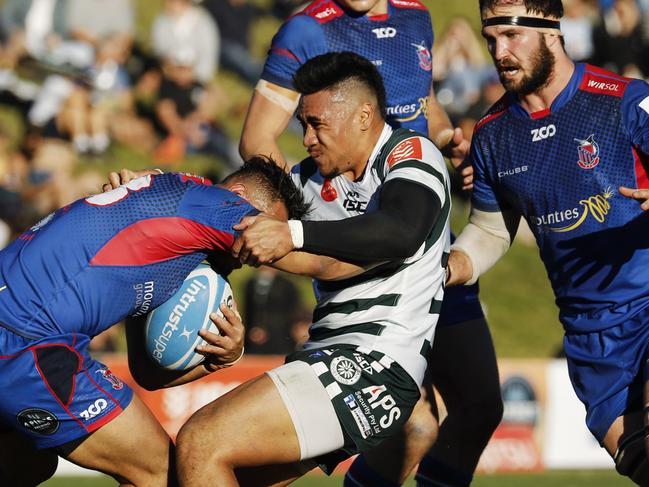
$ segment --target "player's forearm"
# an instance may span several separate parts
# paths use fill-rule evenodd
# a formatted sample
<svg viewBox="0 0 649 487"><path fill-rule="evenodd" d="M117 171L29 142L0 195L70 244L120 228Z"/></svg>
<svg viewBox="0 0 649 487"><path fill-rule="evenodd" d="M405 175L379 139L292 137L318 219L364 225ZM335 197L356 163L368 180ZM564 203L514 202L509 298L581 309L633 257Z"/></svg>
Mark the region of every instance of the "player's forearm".
<svg viewBox="0 0 649 487"><path fill-rule="evenodd" d="M397 179L388 182L383 186L379 209L359 216L336 221L309 221L303 222L304 243L302 249L308 252L333 257L340 260L362 263L372 263L408 258L421 246L439 217L441 212L441 202L433 191L421 185L404 180Z"/></svg>
<svg viewBox="0 0 649 487"><path fill-rule="evenodd" d="M272 264L272 266L280 270L291 273L315 278L321 280L339 280L349 278L363 273L369 266L362 266L337 260L333 258L311 254L304 252L294 251L283 258Z"/></svg>
<svg viewBox="0 0 649 487"><path fill-rule="evenodd" d="M281 167L286 167L287 165L286 161L277 143L277 139L270 134L255 136L242 135L239 146L239 152L243 160L246 160L254 156L259 155L270 157Z"/></svg>
<svg viewBox="0 0 649 487"><path fill-rule="evenodd" d="M239 151L244 160L259 154L271 157L280 164L286 166L286 161L277 143L279 137L287 127L300 95L290 90L260 80L251 99L241 136Z"/></svg>
<svg viewBox="0 0 649 487"><path fill-rule="evenodd" d="M479 276L483 274L493 266L508 250L517 230L520 216L512 211L500 212L488 212L477 210L472 208L469 222L452 245L451 249L457 253L455 257L455 269L449 260L449 285L458 284L472 284L476 282Z"/></svg>
<svg viewBox="0 0 649 487"><path fill-rule="evenodd" d="M446 286L448 287L465 284L473 277L473 270L471 260L465 252L458 250L451 250L447 266L447 271Z"/></svg>

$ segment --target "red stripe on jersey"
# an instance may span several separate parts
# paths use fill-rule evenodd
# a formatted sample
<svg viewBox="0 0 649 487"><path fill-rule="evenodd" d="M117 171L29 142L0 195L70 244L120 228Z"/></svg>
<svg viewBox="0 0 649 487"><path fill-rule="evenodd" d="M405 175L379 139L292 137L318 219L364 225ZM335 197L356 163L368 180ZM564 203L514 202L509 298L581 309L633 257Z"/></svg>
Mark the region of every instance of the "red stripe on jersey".
<svg viewBox="0 0 649 487"><path fill-rule="evenodd" d="M165 261L179 256L210 249L229 250L234 242L234 235L226 231L216 229L182 217L166 217L139 221L125 228L103 246L89 263L94 266L141 266Z"/></svg>
<svg viewBox="0 0 649 487"><path fill-rule="evenodd" d="M616 79L620 81L628 82L631 79L600 67L588 64L586 66L586 72L590 72L610 78Z"/></svg>
<svg viewBox="0 0 649 487"><path fill-rule="evenodd" d="M551 108L547 108L545 109L530 113L530 117L535 120L543 118L551 114Z"/></svg>
<svg viewBox="0 0 649 487"><path fill-rule="evenodd" d="M618 77L604 76L586 71L583 76L579 88L584 91L593 93L613 96L618 97L622 97L628 83L627 79Z"/></svg>
<svg viewBox="0 0 649 487"><path fill-rule="evenodd" d="M298 62L300 62L300 60L290 51L286 49L282 48L271 48L271 51L277 54L282 56L287 57Z"/></svg>
<svg viewBox="0 0 649 487"><path fill-rule="evenodd" d="M213 185L212 181L207 178L200 176L189 174L181 174L181 180L182 182L191 181L195 183L208 186L212 186Z"/></svg>
<svg viewBox="0 0 649 487"><path fill-rule="evenodd" d="M632 149L635 161L636 187L644 189L649 189L649 156L648 156L637 149L637 146Z"/></svg>
<svg viewBox="0 0 649 487"><path fill-rule="evenodd" d="M368 14L368 20L376 22L381 22L385 21L389 19L389 15L386 13L384 14L382 14L370 16Z"/></svg>
<svg viewBox="0 0 649 487"><path fill-rule="evenodd" d="M427 10L426 6L420 2L416 0L390 0L390 3L395 7L399 8L414 9L423 10Z"/></svg>
<svg viewBox="0 0 649 487"><path fill-rule="evenodd" d="M502 115L507 111L507 107L505 107L505 108L497 112L485 115L482 119L477 122L475 127L474 130L476 130Z"/></svg>
<svg viewBox="0 0 649 487"><path fill-rule="evenodd" d="M417 137L412 137L401 142L394 147L387 158L388 167L392 168L396 164L402 161L415 159L420 160L422 159L422 148L420 139Z"/></svg>

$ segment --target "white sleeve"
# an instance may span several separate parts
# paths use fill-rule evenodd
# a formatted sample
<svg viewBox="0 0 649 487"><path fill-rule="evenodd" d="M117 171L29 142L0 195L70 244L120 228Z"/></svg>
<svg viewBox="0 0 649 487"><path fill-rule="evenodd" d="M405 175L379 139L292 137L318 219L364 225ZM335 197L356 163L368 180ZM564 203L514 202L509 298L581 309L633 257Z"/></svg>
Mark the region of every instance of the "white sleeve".
<svg viewBox="0 0 649 487"><path fill-rule="evenodd" d="M458 250L466 254L471 262L473 273L471 278L465 285L473 284L477 281L478 277L492 267L508 250L517 230L521 215L510 210L502 212L487 212L472 208L468 223L451 247L452 250Z"/></svg>

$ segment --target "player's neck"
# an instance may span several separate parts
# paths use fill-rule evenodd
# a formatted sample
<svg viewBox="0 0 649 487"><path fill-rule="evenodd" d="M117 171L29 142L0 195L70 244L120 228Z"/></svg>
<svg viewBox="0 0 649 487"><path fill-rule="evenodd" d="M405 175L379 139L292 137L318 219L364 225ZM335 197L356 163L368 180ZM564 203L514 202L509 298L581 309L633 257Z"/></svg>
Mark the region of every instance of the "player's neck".
<svg viewBox="0 0 649 487"><path fill-rule="evenodd" d="M349 167L351 168L347 171L341 174L352 181L355 181L361 179L365 171L375 147L380 140L384 125L382 120L380 126L378 123L374 124L366 136L362 137L358 142L357 148L352 159L354 161L360 161Z"/></svg>
<svg viewBox="0 0 649 487"><path fill-rule="evenodd" d="M388 0L379 0L375 6L371 9L367 13L366 15L370 17L377 16L386 15L388 12Z"/></svg>
<svg viewBox="0 0 649 487"><path fill-rule="evenodd" d="M566 56L562 56L556 61L552 75L548 84L536 91L528 95L520 96L520 100L521 106L531 113L542 111L550 108L553 102L569 83L574 72L575 66L573 62Z"/></svg>

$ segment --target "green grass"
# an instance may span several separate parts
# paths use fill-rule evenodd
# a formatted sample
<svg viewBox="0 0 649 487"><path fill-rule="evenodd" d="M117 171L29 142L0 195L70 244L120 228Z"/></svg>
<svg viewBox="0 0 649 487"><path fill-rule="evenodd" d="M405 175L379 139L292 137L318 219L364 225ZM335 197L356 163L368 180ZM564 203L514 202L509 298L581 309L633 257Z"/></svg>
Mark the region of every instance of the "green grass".
<svg viewBox="0 0 649 487"><path fill-rule="evenodd" d="M533 474L511 474L489 475L477 475L473 483L472 487L630 487L635 484L611 471L558 471ZM58 477L45 482L42 486L47 487L113 487L117 485L115 481L107 477ZM327 477L318 475L310 475L299 480L291 485L298 487L333 487L342 485L342 476ZM415 487L415 480L410 480L403 485L409 487Z"/></svg>

